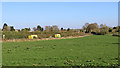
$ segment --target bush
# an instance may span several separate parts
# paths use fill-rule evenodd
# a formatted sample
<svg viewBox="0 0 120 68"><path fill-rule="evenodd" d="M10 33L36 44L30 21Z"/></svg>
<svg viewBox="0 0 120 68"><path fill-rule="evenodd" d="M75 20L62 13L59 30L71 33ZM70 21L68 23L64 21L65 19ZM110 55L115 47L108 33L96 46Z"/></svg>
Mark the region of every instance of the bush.
<svg viewBox="0 0 120 68"><path fill-rule="evenodd" d="M106 28L102 28L98 29L93 32L91 32L92 34L99 35L104 35L109 33L109 30Z"/></svg>
<svg viewBox="0 0 120 68"><path fill-rule="evenodd" d="M109 29L109 32L112 32L112 29Z"/></svg>
<svg viewBox="0 0 120 68"><path fill-rule="evenodd" d="M27 32L22 32L24 31L20 32L10 31L5 31L1 34L4 34L6 39L17 39L24 38L28 38L29 33Z"/></svg>
<svg viewBox="0 0 120 68"><path fill-rule="evenodd" d="M120 37L120 34L119 33L115 33L111 36L116 36Z"/></svg>

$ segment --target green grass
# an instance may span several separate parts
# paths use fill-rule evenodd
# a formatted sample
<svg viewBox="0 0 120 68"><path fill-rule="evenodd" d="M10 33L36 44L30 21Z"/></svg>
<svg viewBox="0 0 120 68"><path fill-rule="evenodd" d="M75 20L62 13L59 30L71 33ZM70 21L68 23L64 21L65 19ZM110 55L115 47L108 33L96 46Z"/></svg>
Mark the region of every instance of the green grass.
<svg viewBox="0 0 120 68"><path fill-rule="evenodd" d="M118 37L114 37L109 35L102 36L104 35L92 35L94 36L89 36L78 38L71 39L67 39L49 40L34 41L20 42L4 42L3 45L3 51L2 49L3 57L3 65L6 66L31 66L35 65L42 66L71 66L75 65L86 66L92 65L97 66L102 66L117 65L118 63Z"/></svg>

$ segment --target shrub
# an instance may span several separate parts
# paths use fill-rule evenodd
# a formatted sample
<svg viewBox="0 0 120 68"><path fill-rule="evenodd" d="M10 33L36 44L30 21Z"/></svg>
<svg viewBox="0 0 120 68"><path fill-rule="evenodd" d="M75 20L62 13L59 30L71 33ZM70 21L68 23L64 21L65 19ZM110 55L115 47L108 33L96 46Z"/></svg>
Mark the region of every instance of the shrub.
<svg viewBox="0 0 120 68"><path fill-rule="evenodd" d="M96 30L90 33L97 35L104 35L109 33L109 31L107 27L103 28L101 28Z"/></svg>
<svg viewBox="0 0 120 68"><path fill-rule="evenodd" d="M119 33L115 33L111 36L116 36L120 37L120 34Z"/></svg>
<svg viewBox="0 0 120 68"><path fill-rule="evenodd" d="M112 29L109 29L109 32L112 32Z"/></svg>

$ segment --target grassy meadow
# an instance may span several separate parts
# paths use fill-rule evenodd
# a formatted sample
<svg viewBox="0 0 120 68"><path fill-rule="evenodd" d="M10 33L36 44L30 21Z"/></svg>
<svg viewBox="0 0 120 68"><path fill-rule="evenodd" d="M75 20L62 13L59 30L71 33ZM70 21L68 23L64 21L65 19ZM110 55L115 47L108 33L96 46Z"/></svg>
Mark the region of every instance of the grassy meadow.
<svg viewBox="0 0 120 68"><path fill-rule="evenodd" d="M2 49L3 66L72 66L76 65L81 66L106 66L117 65L118 63L118 37L116 37L109 35L91 35L93 36L80 37L82 38L65 39L49 40L33 41L15 42L3 42L2 45L3 48Z"/></svg>

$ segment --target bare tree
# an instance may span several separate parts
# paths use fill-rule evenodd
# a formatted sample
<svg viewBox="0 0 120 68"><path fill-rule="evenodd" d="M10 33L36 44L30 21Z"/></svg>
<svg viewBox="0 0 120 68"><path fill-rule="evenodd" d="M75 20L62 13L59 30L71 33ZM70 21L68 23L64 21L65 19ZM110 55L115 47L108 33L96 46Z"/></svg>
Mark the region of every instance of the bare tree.
<svg viewBox="0 0 120 68"><path fill-rule="evenodd" d="M53 26L53 31L59 31L59 29L57 25L53 25L52 28Z"/></svg>
<svg viewBox="0 0 120 68"><path fill-rule="evenodd" d="M106 24L102 25L104 24L100 24L100 28L106 27Z"/></svg>
<svg viewBox="0 0 120 68"><path fill-rule="evenodd" d="M84 29L82 30L86 30L86 27L85 26L81 27Z"/></svg>
<svg viewBox="0 0 120 68"><path fill-rule="evenodd" d="M85 24L82 28L84 29L82 30L87 30L87 28L89 24L90 23L85 23Z"/></svg>
<svg viewBox="0 0 120 68"><path fill-rule="evenodd" d="M97 23L91 23L93 24L89 24L87 28L88 31L90 32L94 30L97 30L98 28L98 27Z"/></svg>
<svg viewBox="0 0 120 68"><path fill-rule="evenodd" d="M90 23L85 23L85 28L87 28L89 24Z"/></svg>
<svg viewBox="0 0 120 68"><path fill-rule="evenodd" d="M35 31L37 31L37 28L35 27L32 29Z"/></svg>
<svg viewBox="0 0 120 68"><path fill-rule="evenodd" d="M48 32L50 29L49 30L50 26L45 26L45 30Z"/></svg>

